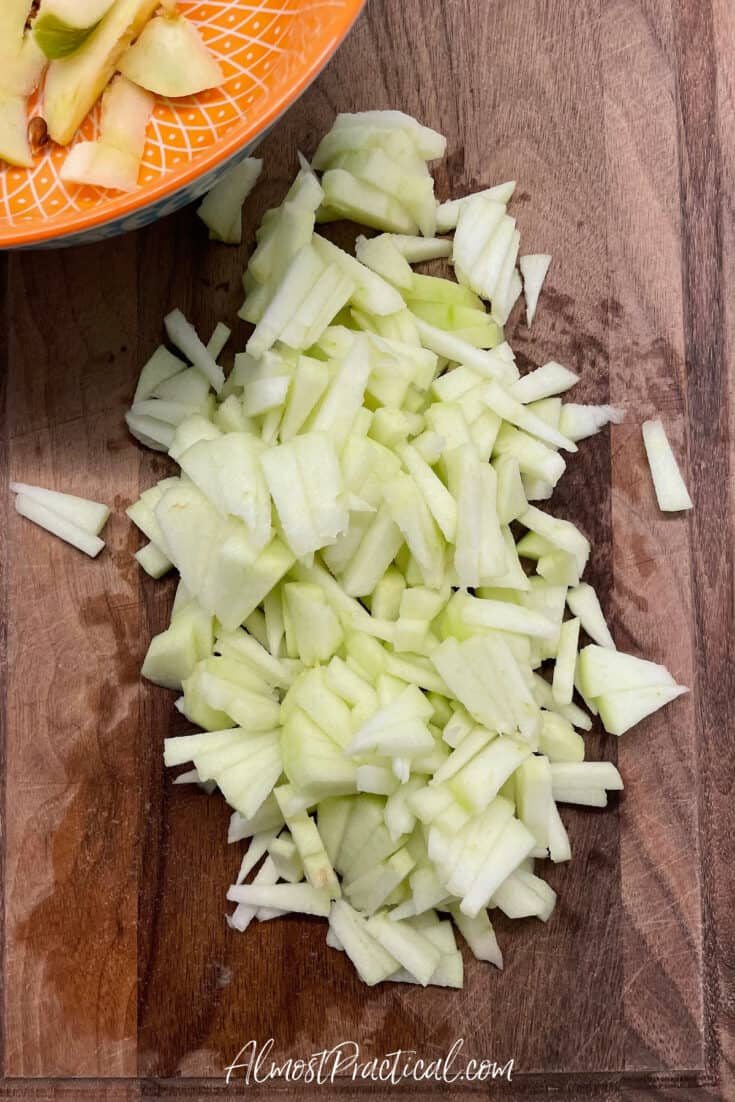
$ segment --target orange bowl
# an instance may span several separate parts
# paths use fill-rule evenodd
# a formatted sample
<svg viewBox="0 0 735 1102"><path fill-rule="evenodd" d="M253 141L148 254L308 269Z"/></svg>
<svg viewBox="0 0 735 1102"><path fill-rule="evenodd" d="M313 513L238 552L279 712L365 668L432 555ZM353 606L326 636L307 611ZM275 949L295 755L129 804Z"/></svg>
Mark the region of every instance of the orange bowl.
<svg viewBox="0 0 735 1102"><path fill-rule="evenodd" d="M220 87L190 98L173 101L158 99L152 118L136 191L123 193L65 183L58 176L67 151L56 146L40 154L32 168L16 168L0 163L0 249L67 245L103 239L146 224L181 207L203 195L233 163L247 155L268 128L295 101L328 61L358 16L363 0L180 0L181 10L193 21L222 68L226 79ZM74 141L94 139L98 133L99 107L87 117Z"/></svg>

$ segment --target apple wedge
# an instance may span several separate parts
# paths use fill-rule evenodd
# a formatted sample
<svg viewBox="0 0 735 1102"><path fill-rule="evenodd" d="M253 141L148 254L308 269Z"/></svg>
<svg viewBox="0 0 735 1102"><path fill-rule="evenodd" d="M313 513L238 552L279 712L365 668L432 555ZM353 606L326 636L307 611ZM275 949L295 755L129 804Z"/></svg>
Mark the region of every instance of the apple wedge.
<svg viewBox="0 0 735 1102"><path fill-rule="evenodd" d="M119 70L131 80L150 91L160 95L175 98L193 95L221 84L224 78L221 68L207 48L193 24L183 16L164 14L153 19L144 29L137 41L124 53L119 62Z"/></svg>
<svg viewBox="0 0 735 1102"><path fill-rule="evenodd" d="M30 167L33 163L32 155L27 133L28 124L25 98L0 92L0 160L19 167Z"/></svg>
<svg viewBox="0 0 735 1102"><path fill-rule="evenodd" d="M112 7L78 50L70 56L51 62L46 77L44 93L44 115L50 137L61 146L69 144L86 115L94 105L113 74L121 56L143 28L157 7L158 0L117 0Z"/></svg>
<svg viewBox="0 0 735 1102"><path fill-rule="evenodd" d="M101 137L98 141L78 143L70 149L60 174L62 180L122 191L133 191L137 185L140 163L145 144L146 130L153 106L153 96L120 76L110 84L102 100Z"/></svg>
<svg viewBox="0 0 735 1102"><path fill-rule="evenodd" d="M151 95L122 76L117 76L109 85L102 99L100 128L102 141L108 145L127 153L139 160L142 156L145 146L147 128L155 101Z"/></svg>
<svg viewBox="0 0 735 1102"><path fill-rule="evenodd" d="M27 167L32 165L32 152L27 132L28 127L27 100L39 83L46 63L46 59L35 42L34 37L24 31L31 6L30 0L3 0L0 4L0 160L16 166Z"/></svg>
<svg viewBox="0 0 735 1102"><path fill-rule="evenodd" d="M29 97L39 85L47 60L38 46L32 34L26 34L17 50L12 53L5 53L4 46L0 46L0 89L21 97Z"/></svg>

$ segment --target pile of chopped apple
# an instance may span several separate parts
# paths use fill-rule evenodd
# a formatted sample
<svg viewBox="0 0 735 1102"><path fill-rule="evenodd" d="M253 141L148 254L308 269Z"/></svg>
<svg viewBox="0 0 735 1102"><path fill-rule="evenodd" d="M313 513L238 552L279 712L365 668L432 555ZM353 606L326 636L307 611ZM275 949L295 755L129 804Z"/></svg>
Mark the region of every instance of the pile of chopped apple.
<svg viewBox="0 0 735 1102"><path fill-rule="evenodd" d="M35 133L44 145L48 139L62 146L70 145L87 114L102 96L102 116L99 140L74 145L60 175L67 181L126 191L135 189L155 94L170 98L190 96L223 83L223 73L191 22L178 11L174 0L166 0L157 14L161 0L42 0L34 17L32 0L2 0L0 7L0 161L29 168L33 163ZM30 120L29 99L41 87L41 95L34 119Z"/></svg>
<svg viewBox="0 0 735 1102"><path fill-rule="evenodd" d="M265 215L244 278L243 317L255 327L227 378L218 361L230 331L220 324L207 345L178 310L166 319L167 335L180 356L161 346L143 369L127 424L139 440L172 456L181 472L144 492L128 513L150 542L137 554L142 567L156 578L174 566L181 576L169 627L149 644L143 675L181 694L175 706L203 732L165 740L168 766L191 765L177 780L218 788L233 809L229 840L251 839L236 882L229 891L234 929L294 911L328 918L327 944L346 953L366 984L391 980L461 987L464 967L454 936L455 925L477 959L503 963L488 912L497 908L510 918L550 918L557 896L543 876L544 863L569 861L573 850L557 805L602 807L623 782L613 763L585 760L585 733L596 715L617 736L682 692L664 667L616 650L594 590L583 578L591 547L577 526L533 504L550 497L579 441L621 417L617 410L563 402L578 376L554 361L521 376L501 330L523 286L517 267L520 233L507 209L514 183L437 206L427 161L444 153L443 137L394 111L337 118L310 167L304 162L283 203ZM348 217L383 232L359 239L353 257L315 231L315 223ZM520 257L532 316L549 260ZM459 282L415 272L412 263L449 257ZM230 225L238 211L222 208L219 225Z"/></svg>

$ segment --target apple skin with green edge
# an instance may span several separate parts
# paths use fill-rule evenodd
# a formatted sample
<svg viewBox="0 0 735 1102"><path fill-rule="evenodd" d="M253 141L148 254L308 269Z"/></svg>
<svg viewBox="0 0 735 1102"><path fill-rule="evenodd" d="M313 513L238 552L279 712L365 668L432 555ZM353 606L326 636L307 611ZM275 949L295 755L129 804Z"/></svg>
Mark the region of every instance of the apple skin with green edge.
<svg viewBox="0 0 735 1102"><path fill-rule="evenodd" d="M41 15L34 26L34 37L40 48L49 60L56 60L68 57L76 52L83 44L89 36L94 27L81 29L73 28L62 22L55 15Z"/></svg>
<svg viewBox="0 0 735 1102"><path fill-rule="evenodd" d="M47 74L44 92L44 115L50 138L62 146L69 144L87 114L95 104L114 73L121 55L140 32L158 5L158 0L116 0L116 2L75 53L68 57L50 62Z"/></svg>
<svg viewBox="0 0 735 1102"><path fill-rule="evenodd" d="M181 15L160 15L151 20L145 27L137 40L120 59L119 70L130 80L149 91L166 97L177 98L193 95L221 84L224 78L221 68L207 48L195 27Z"/></svg>
<svg viewBox="0 0 735 1102"><path fill-rule="evenodd" d="M71 30L84 30L88 31L96 26L115 4L117 0L42 0L39 12L34 25L35 30L40 20L45 16L52 16L61 24Z"/></svg>
<svg viewBox="0 0 735 1102"><path fill-rule="evenodd" d="M79 49L112 6L115 0L43 0L39 13L33 24L33 33L40 48L49 60L55 60L69 56Z"/></svg>

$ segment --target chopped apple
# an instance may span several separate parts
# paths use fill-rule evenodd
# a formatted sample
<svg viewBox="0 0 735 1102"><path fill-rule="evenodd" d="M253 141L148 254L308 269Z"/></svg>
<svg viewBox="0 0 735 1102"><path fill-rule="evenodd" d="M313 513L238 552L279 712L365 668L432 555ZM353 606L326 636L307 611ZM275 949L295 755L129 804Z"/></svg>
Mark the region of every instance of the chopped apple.
<svg viewBox="0 0 735 1102"><path fill-rule="evenodd" d="M674 679L664 666L621 652L592 644L584 648L579 654L578 667L578 680L580 689L585 697L593 700L609 693L663 686L675 687Z"/></svg>
<svg viewBox="0 0 735 1102"><path fill-rule="evenodd" d="M52 15L69 28L84 30L96 26L114 4L116 0L42 0L36 21L36 25L45 14Z"/></svg>
<svg viewBox="0 0 735 1102"><path fill-rule="evenodd" d="M597 699L600 717L606 730L612 734L620 736L643 719L688 691L683 685L658 685L646 687L605 693Z"/></svg>
<svg viewBox="0 0 735 1102"><path fill-rule="evenodd" d="M113 74L121 56L145 25L157 6L159 0L117 0L78 50L71 56L52 61L47 72L44 93L44 115L50 137L61 146L69 144L86 115L94 105Z"/></svg>
<svg viewBox="0 0 735 1102"><path fill-rule="evenodd" d="M206 46L194 25L181 14L166 14L156 17L147 24L137 40L119 59L119 70L131 80L150 91L160 95L175 98L193 95L221 84L224 78L221 68Z"/></svg>
<svg viewBox="0 0 735 1102"><path fill-rule="evenodd" d="M584 405L573 403L567 403L562 406L559 428L562 433L575 441L579 441L597 433L608 424L619 424L623 422L625 415L624 411L610 405Z"/></svg>
<svg viewBox="0 0 735 1102"><path fill-rule="evenodd" d="M64 493L18 482L10 483L10 491L37 502L69 522L94 536L98 536L109 518L110 510L106 505Z"/></svg>
<svg viewBox="0 0 735 1102"><path fill-rule="evenodd" d="M97 556L105 545L103 540L52 510L38 500L19 493L15 500L15 508L19 514L93 558Z"/></svg>
<svg viewBox="0 0 735 1102"><path fill-rule="evenodd" d="M523 280L523 286L526 302L527 324L530 329L534 319L540 293L550 265L552 257L547 254L528 254L520 258L519 264Z"/></svg>
<svg viewBox="0 0 735 1102"><path fill-rule="evenodd" d="M209 229L211 239L220 241L227 244L240 244L242 240L242 206L257 182L262 169L262 161L254 158L246 158L227 172L223 177L207 194L197 210L198 216Z"/></svg>
<svg viewBox="0 0 735 1102"><path fill-rule="evenodd" d="M183 692L177 710L210 732L166 740L166 764L194 763L187 779L216 785L235 811L228 839L253 838L229 897L239 905L227 922L235 929L294 910L330 917L329 945L348 955L364 980L461 986L464 977L451 926L438 913L451 915L476 957L503 965L486 909L498 908L509 918L549 919L557 898L535 861L570 861L572 849L557 804L602 808L623 782L612 764L584 761L592 712L616 736L683 691L664 667L615 650L595 592L582 578L591 544L574 525L530 504L550 496L577 441L620 415L613 408L566 405L561 398L578 378L555 361L521 375L500 328L519 292L518 231L506 211L513 184L431 210L423 230L458 225L453 256L462 282L414 274L409 263L447 254L447 242L406 233L358 239L355 257L314 232L314 214L346 213L382 227L395 216L421 224L429 177L425 162L444 141L396 112L341 116L314 158L323 182L304 164L281 206L265 215L244 279L244 317L257 328L227 377L216 362L229 331L219 330L206 347L178 310L164 324L193 367L161 348L144 368L129 423L138 437L166 447L182 473L145 492L127 513L151 542L137 556L151 574L176 566L182 578L169 628L151 642L144 674ZM209 224L223 236L238 227L242 190L211 195ZM587 703L587 712L572 701L575 689ZM581 630L594 641L579 652ZM492 303L492 321L477 291Z"/></svg>
<svg viewBox="0 0 735 1102"><path fill-rule="evenodd" d="M659 507L663 512L691 510L693 505L661 420L646 421L642 427L644 443Z"/></svg>

